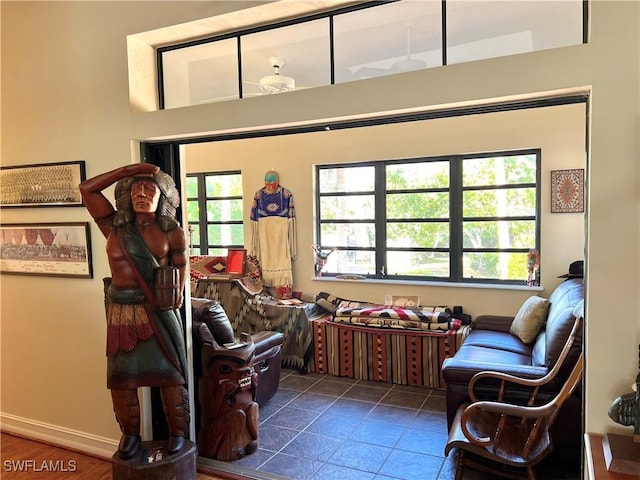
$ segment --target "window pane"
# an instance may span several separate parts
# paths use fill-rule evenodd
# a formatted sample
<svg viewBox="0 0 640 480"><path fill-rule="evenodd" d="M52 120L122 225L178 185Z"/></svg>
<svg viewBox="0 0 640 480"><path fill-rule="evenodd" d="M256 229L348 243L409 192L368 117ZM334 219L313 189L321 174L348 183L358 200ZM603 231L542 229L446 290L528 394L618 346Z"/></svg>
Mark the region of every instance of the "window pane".
<svg viewBox="0 0 640 480"><path fill-rule="evenodd" d="M333 219L344 220L364 220L368 219L372 220L375 218L374 203L374 196L370 195L357 195L355 196L339 196L321 197L320 202L321 216L321 220Z"/></svg>
<svg viewBox="0 0 640 480"><path fill-rule="evenodd" d="M534 1L510 0L494 1L490 0L447 0L447 63L452 64L572 45L582 44L582 0Z"/></svg>
<svg viewBox="0 0 640 480"><path fill-rule="evenodd" d="M187 222L199 222L199 202L196 200L187 200Z"/></svg>
<svg viewBox="0 0 640 480"><path fill-rule="evenodd" d="M226 174L224 175L208 175L205 177L206 193L206 197L218 197L241 196L243 192L242 187L242 178L241 174Z"/></svg>
<svg viewBox="0 0 640 480"><path fill-rule="evenodd" d="M278 87L284 77L290 77L298 89L331 84L330 54L334 55L334 83L340 83L441 66L443 61L442 4L446 5L447 63L452 64L581 44L583 40L583 0L448 0L444 2L420 0L370 2L368 8L337 14L326 11L327 18L309 20L290 25L255 32L251 24L237 25L239 36L162 52L162 81L164 108L172 108L287 91L289 87ZM241 45L241 87L238 69L238 37ZM330 44L329 15L333 18L333 50Z"/></svg>
<svg viewBox="0 0 640 480"><path fill-rule="evenodd" d="M321 245L335 246L340 247L374 247L375 243L375 227L373 223L350 223L332 223L330 224L322 224L321 229Z"/></svg>
<svg viewBox="0 0 640 480"><path fill-rule="evenodd" d="M406 1L380 5L366 9L334 16L335 74L335 82L339 83L437 66L442 65L441 18L441 2L404 0Z"/></svg>
<svg viewBox="0 0 640 480"><path fill-rule="evenodd" d="M498 185L509 185L527 183L536 183L536 154L524 155L501 157L477 158L463 160L463 183L464 187L473 186Z"/></svg>
<svg viewBox="0 0 640 480"><path fill-rule="evenodd" d="M467 191L463 192L463 217L476 217L535 216L536 212L536 192L535 188L519 188L517 189L481 190Z"/></svg>
<svg viewBox="0 0 640 480"><path fill-rule="evenodd" d="M535 221L531 221L509 221L487 222L463 222L463 244L464 248L535 248Z"/></svg>
<svg viewBox="0 0 640 480"><path fill-rule="evenodd" d="M386 166L386 178L387 190L410 189L443 188L449 188L449 162L421 162L419 163L393 164Z"/></svg>
<svg viewBox="0 0 640 480"><path fill-rule="evenodd" d="M442 193L420 193L390 194L386 196L387 202L387 217L390 219L397 219L404 218L408 219L449 218L449 195L447 191Z"/></svg>
<svg viewBox="0 0 640 480"><path fill-rule="evenodd" d="M198 196L198 177L194 176L187 176L186 181L186 194L188 198L197 198Z"/></svg>
<svg viewBox="0 0 640 480"><path fill-rule="evenodd" d="M323 270L324 272L342 274L374 275L375 271L375 254L371 251L365 251L345 250L336 252L330 255L326 265Z"/></svg>
<svg viewBox="0 0 640 480"><path fill-rule="evenodd" d="M227 246L240 245L244 244L243 225L236 225L225 224L221 225L207 225L208 239L208 245L223 245Z"/></svg>
<svg viewBox="0 0 640 480"><path fill-rule="evenodd" d="M370 192L374 190L375 180L375 170L373 166L365 166L363 167L351 167L341 168L321 169L319 172L319 177L320 193L357 192Z"/></svg>
<svg viewBox="0 0 640 480"><path fill-rule="evenodd" d="M339 251L332 256L331 264L323 270L329 273L354 271L355 266L343 264L341 254L349 249L366 250L373 258L366 274L381 278L381 272L373 272L374 265L384 265L388 278L398 277L433 278L455 281L473 277L512 283L519 273L514 273L527 256L521 253L537 247L538 228L538 177L539 151L529 151L486 154L466 158L459 154L445 159L395 160L317 168L320 197L316 213L320 223L319 243L325 248L338 247ZM466 262L461 273L457 267L458 258ZM461 232L462 238L451 239L451 231ZM384 168L384 185L379 181ZM385 211L378 211L383 202ZM376 253L385 257L374 259ZM504 250L519 250L515 254Z"/></svg>
<svg viewBox="0 0 640 480"><path fill-rule="evenodd" d="M224 100L239 98L237 56L237 42L234 38L168 51L162 53L163 65L163 73L164 100L166 109Z"/></svg>
<svg viewBox="0 0 640 480"><path fill-rule="evenodd" d="M273 64L281 63L277 73L293 78L295 82L295 89L326 85L330 84L330 56L329 23L328 19L324 18L241 36L243 96L261 95L266 93L261 85L261 78L276 74ZM277 57L278 62L273 62L271 57ZM313 55L308 54L313 51Z"/></svg>
<svg viewBox="0 0 640 480"><path fill-rule="evenodd" d="M474 252L463 254L463 276L466 278L476 278L500 280L521 280L525 282L527 278L526 257L526 253L509 253L505 252L497 253L489 253Z"/></svg>
<svg viewBox="0 0 640 480"><path fill-rule="evenodd" d="M209 200L206 202L207 208L207 221L219 221L224 222L238 220L243 220L243 207L241 199L233 199L231 200Z"/></svg>
<svg viewBox="0 0 640 480"><path fill-rule="evenodd" d="M200 243L200 228L198 224L197 223L195 224L189 224L189 225L191 229L190 237L190 241L191 245L199 245Z"/></svg>
<svg viewBox="0 0 640 480"><path fill-rule="evenodd" d="M449 248L449 224L438 222L402 223L391 222L387 224L386 228L387 232L387 246L395 248Z"/></svg>
<svg viewBox="0 0 640 480"><path fill-rule="evenodd" d="M208 237L204 241L206 245L201 248L203 255L219 255L218 250L223 247L232 246L236 247L244 245L244 239L242 189L242 177L240 172L211 173L194 173L188 178L192 183L198 200L187 200L187 217L193 232L193 243L200 248L200 231ZM200 223L199 206L206 196L206 219ZM204 179L205 191L200 191L198 187ZM210 249L209 245L215 245L220 248ZM227 198L236 196L241 198Z"/></svg>
<svg viewBox="0 0 640 480"><path fill-rule="evenodd" d="M445 252L404 252L392 251L387 253L387 272L388 276L399 275L426 276L445 277L449 277L450 273L449 266L449 254Z"/></svg>

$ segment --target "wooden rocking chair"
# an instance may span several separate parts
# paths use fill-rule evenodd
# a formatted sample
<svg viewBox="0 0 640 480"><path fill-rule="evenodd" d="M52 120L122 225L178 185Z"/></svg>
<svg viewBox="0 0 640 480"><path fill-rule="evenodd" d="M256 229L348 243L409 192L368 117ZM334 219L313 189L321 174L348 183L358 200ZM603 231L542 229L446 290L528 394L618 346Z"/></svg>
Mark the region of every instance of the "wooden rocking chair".
<svg viewBox="0 0 640 480"><path fill-rule="evenodd" d="M445 452L447 456L452 449L458 449L455 480L462 480L465 464L503 478L525 479L536 480L535 466L552 451L553 445L549 431L563 403L571 394L582 378L583 366L583 354L581 353L571 373L557 395L546 404L536 406L536 397L541 386L550 381L555 377L566 357L583 322L581 315L576 320L569 338L560 355L556 364L545 377L535 380L525 379L497 372L480 372L473 377L469 385L469 395L473 403L462 405L458 410L450 430ZM473 388L479 380L494 379L501 382L497 401L478 401ZM514 405L503 401L506 385L510 383L532 388L532 392L526 405ZM469 453L492 461L475 461Z"/></svg>

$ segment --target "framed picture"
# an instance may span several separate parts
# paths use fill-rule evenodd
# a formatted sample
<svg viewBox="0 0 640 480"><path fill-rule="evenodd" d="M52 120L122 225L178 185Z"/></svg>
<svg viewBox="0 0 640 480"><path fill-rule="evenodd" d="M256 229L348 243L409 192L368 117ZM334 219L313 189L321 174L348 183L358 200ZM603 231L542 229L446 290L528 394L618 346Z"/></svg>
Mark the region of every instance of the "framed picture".
<svg viewBox="0 0 640 480"><path fill-rule="evenodd" d="M584 169L572 169L570 170L561 170L551 171L551 213L577 213L584 212Z"/></svg>
<svg viewBox="0 0 640 480"><path fill-rule="evenodd" d="M230 275L234 275L243 276L245 272L246 249L238 249L228 248L227 262L226 273Z"/></svg>
<svg viewBox="0 0 640 480"><path fill-rule="evenodd" d="M82 206L82 201L78 185L86 179L85 166L85 161L72 161L68 162L14 166L0 168L0 183L2 187L0 194L0 207L27 207L50 206Z"/></svg>
<svg viewBox="0 0 640 480"><path fill-rule="evenodd" d="M399 307L403 308L418 307L420 306L420 297L416 296L397 295L393 295L385 294L385 305Z"/></svg>
<svg viewBox="0 0 640 480"><path fill-rule="evenodd" d="M93 276L88 222L72 223L12 224L0 225L0 274L13 274L89 278Z"/></svg>

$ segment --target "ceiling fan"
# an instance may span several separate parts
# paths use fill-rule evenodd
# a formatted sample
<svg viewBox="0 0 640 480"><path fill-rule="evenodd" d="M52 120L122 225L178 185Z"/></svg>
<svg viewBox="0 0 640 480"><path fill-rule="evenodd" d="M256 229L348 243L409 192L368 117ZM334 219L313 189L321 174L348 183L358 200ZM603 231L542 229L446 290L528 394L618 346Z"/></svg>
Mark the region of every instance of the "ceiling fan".
<svg viewBox="0 0 640 480"><path fill-rule="evenodd" d="M247 91L243 88L243 98L272 94L282 93L290 91L297 90L310 87L296 87L295 79L289 76L281 74L280 69L286 64L285 60L280 57L274 56L268 57L269 65L273 68L273 74L267 75L260 78L257 82L246 80L243 81L244 84L258 87L259 91ZM197 103L208 103L214 101L221 101L233 99L238 99L237 95L226 96L204 99Z"/></svg>
<svg viewBox="0 0 640 480"><path fill-rule="evenodd" d="M280 74L280 70L286 63L284 59L272 55L268 60L274 71L273 75L267 75L260 78L258 85L263 92L272 94L285 92L295 90L296 86L295 79L285 75Z"/></svg>

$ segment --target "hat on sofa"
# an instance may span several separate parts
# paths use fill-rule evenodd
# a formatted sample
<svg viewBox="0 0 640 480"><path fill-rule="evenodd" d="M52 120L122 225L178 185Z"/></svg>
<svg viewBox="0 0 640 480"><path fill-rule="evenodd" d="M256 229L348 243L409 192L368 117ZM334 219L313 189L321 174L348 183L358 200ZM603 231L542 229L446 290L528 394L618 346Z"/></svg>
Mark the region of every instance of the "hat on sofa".
<svg viewBox="0 0 640 480"><path fill-rule="evenodd" d="M569 273L562 275L558 276L558 278L583 278L583 270L584 262L581 260L575 261L570 264L569 269Z"/></svg>

